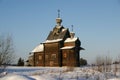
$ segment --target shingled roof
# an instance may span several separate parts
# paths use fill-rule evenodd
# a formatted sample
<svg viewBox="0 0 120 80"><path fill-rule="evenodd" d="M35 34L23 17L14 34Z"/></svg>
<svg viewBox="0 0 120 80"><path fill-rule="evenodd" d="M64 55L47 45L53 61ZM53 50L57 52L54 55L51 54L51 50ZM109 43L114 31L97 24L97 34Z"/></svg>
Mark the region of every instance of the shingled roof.
<svg viewBox="0 0 120 80"><path fill-rule="evenodd" d="M53 31L50 31L49 36L48 34L47 40L52 40L59 39L63 39L63 40L68 37L70 37L70 33L68 29L63 27L64 26L60 26L56 25L53 29ZM67 36L66 37L66 35L67 35Z"/></svg>

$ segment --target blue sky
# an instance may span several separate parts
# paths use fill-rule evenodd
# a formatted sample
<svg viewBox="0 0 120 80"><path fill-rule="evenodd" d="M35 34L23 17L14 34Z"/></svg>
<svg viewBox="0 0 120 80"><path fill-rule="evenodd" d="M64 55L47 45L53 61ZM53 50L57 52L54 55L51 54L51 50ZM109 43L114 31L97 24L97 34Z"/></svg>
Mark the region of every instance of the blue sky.
<svg viewBox="0 0 120 80"><path fill-rule="evenodd" d="M15 48L15 51L16 59L20 57L27 59L25 58L27 58L30 51L37 45L45 40L50 32L56 24L55 20L57 17L57 10L60 9L60 16L63 20L62 25L67 28L70 28L71 31L71 25L74 25L74 31L76 35L76 37L79 37L82 43L81 47L82 46L87 50L81 51L81 57L82 57L88 60L88 63L94 63L95 57L99 55L100 55L104 56L109 55L114 59L116 59L120 53L120 5L120 1L118 0L0 0L0 35L7 34L8 34L12 35Z"/></svg>

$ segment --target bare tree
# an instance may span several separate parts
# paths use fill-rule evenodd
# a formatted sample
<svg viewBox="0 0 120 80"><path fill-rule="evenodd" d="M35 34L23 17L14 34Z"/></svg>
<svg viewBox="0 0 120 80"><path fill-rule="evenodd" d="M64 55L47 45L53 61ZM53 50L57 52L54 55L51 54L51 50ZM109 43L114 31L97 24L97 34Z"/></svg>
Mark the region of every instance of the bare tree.
<svg viewBox="0 0 120 80"><path fill-rule="evenodd" d="M11 64L14 59L13 56L13 51L14 53L13 46L12 37L10 36L0 36L0 66L6 66L7 64Z"/></svg>
<svg viewBox="0 0 120 80"><path fill-rule="evenodd" d="M106 69L107 72L111 71L112 58L108 55L109 56L106 56L105 61L106 65L105 63Z"/></svg>
<svg viewBox="0 0 120 80"><path fill-rule="evenodd" d="M97 70L101 72L104 70L104 66L102 65L104 65L104 61L105 61L103 57L101 56L97 56L96 59Z"/></svg>
<svg viewBox="0 0 120 80"><path fill-rule="evenodd" d="M107 70L107 72L111 70L112 58L109 56L104 57L106 56L97 56L96 59L96 64L98 68L98 71L102 72L106 72Z"/></svg>
<svg viewBox="0 0 120 80"><path fill-rule="evenodd" d="M120 71L120 53L118 58L119 60L118 59L119 62L119 73Z"/></svg>
<svg viewBox="0 0 120 80"><path fill-rule="evenodd" d="M118 55L118 56L113 64L114 64L114 71L115 77L118 71L119 73L120 67L120 55Z"/></svg>

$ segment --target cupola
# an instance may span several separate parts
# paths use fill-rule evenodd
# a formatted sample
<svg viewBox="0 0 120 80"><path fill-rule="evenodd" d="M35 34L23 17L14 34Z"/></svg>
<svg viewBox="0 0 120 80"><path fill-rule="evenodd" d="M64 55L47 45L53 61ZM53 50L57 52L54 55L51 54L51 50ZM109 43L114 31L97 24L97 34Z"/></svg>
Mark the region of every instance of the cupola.
<svg viewBox="0 0 120 80"><path fill-rule="evenodd" d="M61 26L62 20L60 17L60 10L58 10L58 17L56 19L57 26Z"/></svg>

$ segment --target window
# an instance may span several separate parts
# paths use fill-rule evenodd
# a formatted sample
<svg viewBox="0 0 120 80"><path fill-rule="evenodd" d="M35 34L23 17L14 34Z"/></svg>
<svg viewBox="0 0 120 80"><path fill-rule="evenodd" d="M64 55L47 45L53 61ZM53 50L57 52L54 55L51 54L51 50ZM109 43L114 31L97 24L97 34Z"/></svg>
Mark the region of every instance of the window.
<svg viewBox="0 0 120 80"><path fill-rule="evenodd" d="M36 64L38 64L38 61L36 61Z"/></svg>
<svg viewBox="0 0 120 80"><path fill-rule="evenodd" d="M50 66L53 66L54 64L54 62L52 61L50 61Z"/></svg>
<svg viewBox="0 0 120 80"><path fill-rule="evenodd" d="M39 60L42 60L42 56L40 54L39 56Z"/></svg>
<svg viewBox="0 0 120 80"><path fill-rule="evenodd" d="M63 58L67 58L67 54L65 53L63 53Z"/></svg>
<svg viewBox="0 0 120 80"><path fill-rule="evenodd" d="M48 59L48 55L45 55L45 59Z"/></svg>
<svg viewBox="0 0 120 80"><path fill-rule="evenodd" d="M53 59L56 59L56 54L51 54L51 58Z"/></svg>

